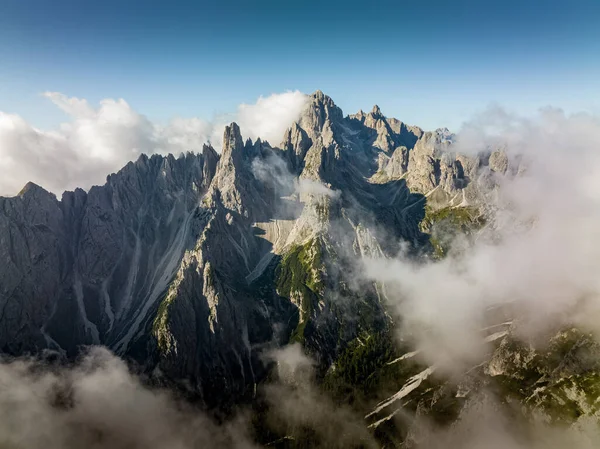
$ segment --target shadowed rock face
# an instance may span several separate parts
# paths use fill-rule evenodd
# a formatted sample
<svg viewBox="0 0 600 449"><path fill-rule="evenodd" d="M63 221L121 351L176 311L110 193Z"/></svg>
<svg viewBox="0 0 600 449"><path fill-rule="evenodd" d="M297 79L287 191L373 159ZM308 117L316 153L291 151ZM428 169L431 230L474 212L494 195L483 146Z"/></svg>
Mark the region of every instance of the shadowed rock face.
<svg viewBox="0 0 600 449"><path fill-rule="evenodd" d="M206 145L201 154L142 157L107 178L106 185L64 193L61 200L35 184L28 184L18 196L0 200L0 350L12 354L34 353L49 347L73 357L81 345L101 344L124 356L135 358L149 371L157 367L171 380L182 381L210 406L248 394L266 372L260 356L263 349L284 344L292 338L302 342L325 368L361 329L383 328L388 325L374 286L362 286L367 293L360 298L342 281L353 272L350 261L356 256L395 253L399 239L417 249L427 242L418 226L424 215L425 195L438 190L437 203L443 205L464 203L486 163L449 152L452 136L442 129L431 133L384 116L379 109L346 117L330 98L319 91L310 96L304 111L285 133L279 149L259 140L245 143L236 123L225 128L222 155ZM281 280L282 270L295 274L291 254L303 254L300 265L312 272L312 290ZM488 161L492 172L504 172L508 163L503 153L495 153ZM341 310L338 299L343 298L350 306Z"/></svg>
<svg viewBox="0 0 600 449"><path fill-rule="evenodd" d="M0 246L6 261L6 269L0 270L2 303L7 314L1 319L3 332L1 339L5 351L12 353L37 350L41 347L61 348L72 354L80 344L107 344L115 347L136 324L138 313L148 303L155 302L167 287L189 242L189 229L198 204L214 173L217 155L212 148L206 148L203 155L185 155L176 160L173 156L148 158L144 155L134 163L130 163L117 174L109 176L104 187L94 187L87 193L79 189L74 192L65 192L61 201L38 186L29 183L17 197L1 199L2 242Z"/></svg>

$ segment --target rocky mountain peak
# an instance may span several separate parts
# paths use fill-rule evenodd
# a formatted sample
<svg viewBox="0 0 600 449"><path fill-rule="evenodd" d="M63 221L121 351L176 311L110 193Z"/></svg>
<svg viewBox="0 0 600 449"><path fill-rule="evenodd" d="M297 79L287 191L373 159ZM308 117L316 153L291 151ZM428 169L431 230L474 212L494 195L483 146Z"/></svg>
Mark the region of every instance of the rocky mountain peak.
<svg viewBox="0 0 600 449"><path fill-rule="evenodd" d="M264 208L264 199L259 192L252 166L255 159L263 157L263 151L268 151L270 146L258 139L253 143L250 138L244 143L239 126L234 122L225 128L223 140L223 149L217 164L212 148L206 150L209 155L209 164L216 164L216 171L208 192L208 202L213 206L220 204L231 211L235 212L248 219L255 217L257 211Z"/></svg>
<svg viewBox="0 0 600 449"><path fill-rule="evenodd" d="M313 94L309 95L313 98L317 100L323 101L326 99L330 99L329 97L320 90L316 90Z"/></svg>
<svg viewBox="0 0 600 449"><path fill-rule="evenodd" d="M25 186L21 190L18 194L19 197L35 197L46 196L53 197L55 196L40 186L32 182L27 182Z"/></svg>
<svg viewBox="0 0 600 449"><path fill-rule="evenodd" d="M216 172L216 168L220 157L214 148L210 145L203 145L202 154L204 160L203 173L206 185L209 186L212 182L212 180Z"/></svg>
<svg viewBox="0 0 600 449"><path fill-rule="evenodd" d="M234 121L230 125L225 127L223 138L222 156L223 158L236 157L241 154L244 147L244 144L239 126Z"/></svg>
<svg viewBox="0 0 600 449"><path fill-rule="evenodd" d="M306 153L312 144L312 140L308 136L305 130L300 127L298 123L293 123L291 127L286 130L283 140L280 147L285 150L292 169L293 171L298 173L301 169Z"/></svg>
<svg viewBox="0 0 600 449"><path fill-rule="evenodd" d="M305 130L309 137L314 140L324 134L326 142L332 140L333 129L336 124L343 120L343 114L340 108L336 106L332 99L320 91L318 91L309 96L309 101L302 112L298 123L301 128Z"/></svg>
<svg viewBox="0 0 600 449"><path fill-rule="evenodd" d="M447 142L449 143L453 141L454 137L454 135L448 128L444 127L445 128L439 128L435 130L436 135L440 142Z"/></svg>
<svg viewBox="0 0 600 449"><path fill-rule="evenodd" d="M320 110L328 109L329 110L337 110L341 111L335 104L332 98L322 92L319 90L309 96L310 104Z"/></svg>
<svg viewBox="0 0 600 449"><path fill-rule="evenodd" d="M135 162L135 164L139 166L146 165L148 164L149 158L146 154L142 153Z"/></svg>

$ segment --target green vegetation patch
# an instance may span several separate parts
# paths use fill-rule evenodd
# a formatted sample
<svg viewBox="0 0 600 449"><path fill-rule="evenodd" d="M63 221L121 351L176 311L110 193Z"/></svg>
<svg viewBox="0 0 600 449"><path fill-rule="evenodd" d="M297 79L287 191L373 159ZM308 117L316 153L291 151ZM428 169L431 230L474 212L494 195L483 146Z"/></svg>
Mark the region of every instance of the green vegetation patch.
<svg viewBox="0 0 600 449"><path fill-rule="evenodd" d="M152 332L157 341L160 352L164 353L168 352L171 345L171 338L168 331L168 316L169 308L174 299L174 295L169 295L160 302L155 319L154 319L152 327Z"/></svg>
<svg viewBox="0 0 600 449"><path fill-rule="evenodd" d="M323 254L321 246L317 239L313 239L305 244L294 246L283 258L276 271L276 286L278 294L299 304L299 322L291 337L291 342L304 342L304 332L316 305L322 297L325 288Z"/></svg>
<svg viewBox="0 0 600 449"><path fill-rule="evenodd" d="M504 350L510 357L504 368L503 374L492 377L498 395L505 401L517 401L530 411L542 411L551 422L569 425L582 416L598 415L600 411L600 373L598 359L599 347L590 334L586 334L575 328L560 331L551 339L548 345L537 350L529 348L514 340L507 341Z"/></svg>
<svg viewBox="0 0 600 449"><path fill-rule="evenodd" d="M400 349L395 343L390 330L372 333L364 332L348 344L327 373L323 382L323 388L331 394L337 401L354 405L359 408L368 407L374 402L385 398L399 390L409 378L426 368L412 358L395 361L403 354L411 351L406 348Z"/></svg>
<svg viewBox="0 0 600 449"><path fill-rule="evenodd" d="M425 216L421 223L421 229L425 232L430 232L433 227L437 224L442 223L448 224L464 232L468 232L474 229L478 229L486 223L479 209L475 207L447 207L436 210L426 205Z"/></svg>
<svg viewBox="0 0 600 449"><path fill-rule="evenodd" d="M427 204L425 211L425 216L420 225L421 231L429 234L434 258L440 259L446 256L451 247L452 242L458 234L468 235L482 228L485 224L485 220L479 209L475 207L447 207L435 210Z"/></svg>

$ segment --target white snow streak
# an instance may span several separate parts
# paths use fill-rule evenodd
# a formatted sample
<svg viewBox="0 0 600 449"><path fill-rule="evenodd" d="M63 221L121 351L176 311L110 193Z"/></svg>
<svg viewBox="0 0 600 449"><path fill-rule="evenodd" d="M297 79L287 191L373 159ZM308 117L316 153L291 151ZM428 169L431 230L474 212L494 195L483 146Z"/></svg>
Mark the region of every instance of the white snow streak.
<svg viewBox="0 0 600 449"><path fill-rule="evenodd" d="M507 330L504 331L497 332L493 334L492 334L485 338L485 342L487 343L495 341L509 334Z"/></svg>
<svg viewBox="0 0 600 449"><path fill-rule="evenodd" d="M398 362L406 359L411 358L418 354L421 351L417 350L415 351L409 352L385 364L387 365L391 365Z"/></svg>
<svg viewBox="0 0 600 449"><path fill-rule="evenodd" d="M375 409L370 413L365 416L365 418L368 418L384 409L393 403L403 398L419 387L421 383L425 380L435 371L435 367L432 366L415 375L409 379L402 388L402 389L395 394L389 398L379 403Z"/></svg>

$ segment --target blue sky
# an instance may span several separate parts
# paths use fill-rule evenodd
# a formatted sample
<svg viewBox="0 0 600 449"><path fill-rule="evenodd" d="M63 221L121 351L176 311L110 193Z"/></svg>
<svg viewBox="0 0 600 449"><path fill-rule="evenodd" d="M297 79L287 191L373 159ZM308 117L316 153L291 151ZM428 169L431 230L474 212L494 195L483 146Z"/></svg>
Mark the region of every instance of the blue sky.
<svg viewBox="0 0 600 449"><path fill-rule="evenodd" d="M133 108L154 120L165 121L175 116L210 118L216 114L231 111L241 102L254 102L258 96L295 89L309 93L319 88L332 97L347 114L379 104L385 114L429 129L441 126L457 127L474 113L495 102L515 112L527 114L549 104L572 112L582 110L600 112L600 0L546 1L509 0L498 2L465 0L385 1L220 1L202 2L162 1L0 0L0 111L19 114L34 125L50 129L67 117L39 93L50 90L86 99L94 104L102 98L125 98Z"/></svg>

